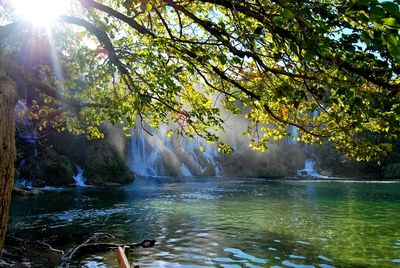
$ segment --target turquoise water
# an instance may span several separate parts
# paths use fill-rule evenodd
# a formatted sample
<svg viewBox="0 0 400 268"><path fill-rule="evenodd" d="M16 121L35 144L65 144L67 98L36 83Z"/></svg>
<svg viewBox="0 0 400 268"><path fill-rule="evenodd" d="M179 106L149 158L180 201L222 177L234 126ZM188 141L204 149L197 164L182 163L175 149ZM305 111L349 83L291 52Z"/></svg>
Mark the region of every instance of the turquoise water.
<svg viewBox="0 0 400 268"><path fill-rule="evenodd" d="M45 194L34 198L14 200L11 209L10 231L20 236L42 239L56 234L71 244L76 243L88 232L108 232L132 242L152 237L157 240L156 248L139 252L131 256L143 267L323 267L400 267L400 183L313 181L302 181L249 179L195 178L142 178L128 186L102 188L92 187ZM100 256L91 256L80 264L87 267L117 267L113 253Z"/></svg>

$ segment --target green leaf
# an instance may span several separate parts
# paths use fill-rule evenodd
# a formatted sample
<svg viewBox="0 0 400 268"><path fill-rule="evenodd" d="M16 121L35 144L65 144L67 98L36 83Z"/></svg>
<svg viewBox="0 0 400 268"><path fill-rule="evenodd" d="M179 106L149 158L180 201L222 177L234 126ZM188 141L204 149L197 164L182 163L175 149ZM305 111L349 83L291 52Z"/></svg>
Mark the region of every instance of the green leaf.
<svg viewBox="0 0 400 268"><path fill-rule="evenodd" d="M283 17L287 20L289 21L293 19L295 16L290 10L286 9L283 11Z"/></svg>
<svg viewBox="0 0 400 268"><path fill-rule="evenodd" d="M146 4L145 12L149 12L152 8L152 6L148 1Z"/></svg>
<svg viewBox="0 0 400 268"><path fill-rule="evenodd" d="M383 19L383 24L387 26L390 26L391 28L400 29L400 24L395 18L391 17Z"/></svg>
<svg viewBox="0 0 400 268"><path fill-rule="evenodd" d="M224 54L218 54L217 57L221 64L224 64L222 65L226 64L227 60L227 56Z"/></svg>
<svg viewBox="0 0 400 268"><path fill-rule="evenodd" d="M389 50L390 51L392 56L397 59L400 60L400 54L399 37L392 34L388 34L390 35L385 36L385 38L384 38L387 43L387 46Z"/></svg>
<svg viewBox="0 0 400 268"><path fill-rule="evenodd" d="M399 19L400 17L399 5L392 2L387 1L385 2L380 3L389 14Z"/></svg>
<svg viewBox="0 0 400 268"><path fill-rule="evenodd" d="M311 61L315 56L315 55L314 51L310 50L307 50L303 57L305 58L303 59L307 62Z"/></svg>
<svg viewBox="0 0 400 268"><path fill-rule="evenodd" d="M371 7L370 14L372 18L376 21L381 21L382 17L383 18L385 14L384 9L378 6L373 6L375 7Z"/></svg>
<svg viewBox="0 0 400 268"><path fill-rule="evenodd" d="M177 74L181 72L182 72L182 71L184 67L183 66L179 66L179 67L175 69L174 73Z"/></svg>
<svg viewBox="0 0 400 268"><path fill-rule="evenodd" d="M232 61L238 64L241 64L242 63L242 59L236 56L235 55L232 59Z"/></svg>

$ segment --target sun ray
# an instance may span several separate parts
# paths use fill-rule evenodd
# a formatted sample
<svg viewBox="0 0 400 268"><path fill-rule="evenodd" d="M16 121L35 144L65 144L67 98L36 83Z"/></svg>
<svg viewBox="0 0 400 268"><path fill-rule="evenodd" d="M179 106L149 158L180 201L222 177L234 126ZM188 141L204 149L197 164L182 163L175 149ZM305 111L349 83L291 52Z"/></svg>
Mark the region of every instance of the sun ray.
<svg viewBox="0 0 400 268"><path fill-rule="evenodd" d="M70 6L70 0L14 0L10 0L11 4L15 10L15 14L20 18L28 21L34 24L47 27L51 27L57 18L67 12Z"/></svg>

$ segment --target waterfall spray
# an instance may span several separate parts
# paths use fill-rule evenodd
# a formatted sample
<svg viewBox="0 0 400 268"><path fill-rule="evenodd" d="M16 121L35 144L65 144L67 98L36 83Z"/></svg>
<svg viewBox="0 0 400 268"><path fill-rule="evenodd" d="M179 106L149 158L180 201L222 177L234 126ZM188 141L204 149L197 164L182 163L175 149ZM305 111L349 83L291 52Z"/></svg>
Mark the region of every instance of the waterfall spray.
<svg viewBox="0 0 400 268"><path fill-rule="evenodd" d="M137 128L131 131L132 137L130 143L130 148L129 167L136 175L143 176L200 176L204 175L211 176L219 176L220 172L215 160L217 155L217 151L215 147L202 142L198 139L187 139L175 136L170 138L166 135L168 130L168 126L161 126L160 129L147 128L152 134L152 136L147 134L142 128ZM200 147L205 149L201 152Z"/></svg>
<svg viewBox="0 0 400 268"><path fill-rule="evenodd" d="M76 174L73 176L74 182L75 180L75 184L77 187L81 187L88 186L85 183L85 179L83 175L83 170L77 165L75 165L76 170Z"/></svg>
<svg viewBox="0 0 400 268"><path fill-rule="evenodd" d="M315 160L311 159L307 159L305 162L305 168L297 171L297 175L301 177L308 177L325 179L329 177L321 175L314 169Z"/></svg>

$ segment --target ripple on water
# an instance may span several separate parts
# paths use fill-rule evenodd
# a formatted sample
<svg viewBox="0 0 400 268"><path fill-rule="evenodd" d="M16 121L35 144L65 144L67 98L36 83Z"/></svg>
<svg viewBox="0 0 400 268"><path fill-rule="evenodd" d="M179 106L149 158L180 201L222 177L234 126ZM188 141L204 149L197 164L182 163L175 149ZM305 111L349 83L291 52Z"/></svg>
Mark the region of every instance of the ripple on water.
<svg viewBox="0 0 400 268"><path fill-rule="evenodd" d="M332 262L332 260L324 256L320 255L319 254L318 259L325 261Z"/></svg>
<svg viewBox="0 0 400 268"><path fill-rule="evenodd" d="M104 263L100 261L91 260L83 263L83 267L88 268L107 268L107 267Z"/></svg>
<svg viewBox="0 0 400 268"><path fill-rule="evenodd" d="M300 268L315 268L315 266L313 265L297 264L287 260L286 260L282 262L282 264L289 267Z"/></svg>
<svg viewBox="0 0 400 268"><path fill-rule="evenodd" d="M83 267L92 268L107 268L107 266L104 262L103 258L99 256L92 256L92 258L87 259L82 262Z"/></svg>
<svg viewBox="0 0 400 268"><path fill-rule="evenodd" d="M235 264L220 264L221 267L226 268L242 268L242 266Z"/></svg>
<svg viewBox="0 0 400 268"><path fill-rule="evenodd" d="M162 257L166 257L175 256L169 252L162 251L157 253L156 252L155 256Z"/></svg>
<svg viewBox="0 0 400 268"><path fill-rule="evenodd" d="M230 258L226 257L220 257L212 259L216 262L227 263L231 263L238 262L243 263L247 261L245 260L234 260Z"/></svg>
<svg viewBox="0 0 400 268"><path fill-rule="evenodd" d="M309 242L298 240L300 241L296 241L298 244L309 245L311 244Z"/></svg>
<svg viewBox="0 0 400 268"><path fill-rule="evenodd" d="M305 259L305 257L304 256L294 255L296 254L292 254L288 256L290 257L288 258L295 259Z"/></svg>
<svg viewBox="0 0 400 268"><path fill-rule="evenodd" d="M233 256L237 258L250 260L251 261L257 263L266 264L267 262L267 260L255 257L255 256L248 254L239 249L235 248L225 248L224 251L227 252L233 253Z"/></svg>
<svg viewBox="0 0 400 268"><path fill-rule="evenodd" d="M83 233L102 230L111 232L129 241L139 241L145 238L156 238L157 244L150 255L142 255L137 261L145 267L248 267L253 268L266 267L311 267L330 268L341 265L345 267L365 267L369 265L376 267L398 267L400 263L398 248L400 244L400 231L398 227L400 202L400 185L355 183L283 182L256 180L252 182L242 180L237 182L223 181L200 183L173 183L159 179L156 186L149 177L142 186L123 189L107 189L107 196L102 189L81 190L74 200L62 193L51 197L51 202L43 196L27 200L14 200L10 231L31 234L43 229L43 236L62 233L74 240ZM105 267L101 259L86 260L91 267ZM112 262L116 261L113 253Z"/></svg>
<svg viewBox="0 0 400 268"><path fill-rule="evenodd" d="M319 264L319 267L322 268L333 268L335 267L327 264Z"/></svg>
<svg viewBox="0 0 400 268"><path fill-rule="evenodd" d="M208 235L208 233L199 233L194 236L198 237L207 237Z"/></svg>
<svg viewBox="0 0 400 268"><path fill-rule="evenodd" d="M171 267L188 268L208 268L211 266L196 265L192 265L194 264L187 265L175 262L167 261L169 262L165 261L157 260L157 261L152 262L150 267Z"/></svg>
<svg viewBox="0 0 400 268"><path fill-rule="evenodd" d="M248 263L245 263L245 267L254 268L264 268L261 266Z"/></svg>

